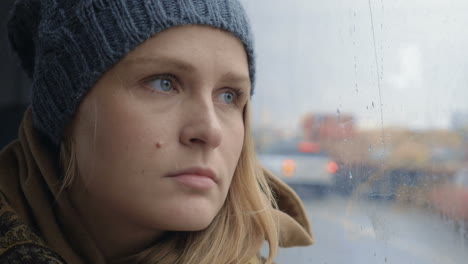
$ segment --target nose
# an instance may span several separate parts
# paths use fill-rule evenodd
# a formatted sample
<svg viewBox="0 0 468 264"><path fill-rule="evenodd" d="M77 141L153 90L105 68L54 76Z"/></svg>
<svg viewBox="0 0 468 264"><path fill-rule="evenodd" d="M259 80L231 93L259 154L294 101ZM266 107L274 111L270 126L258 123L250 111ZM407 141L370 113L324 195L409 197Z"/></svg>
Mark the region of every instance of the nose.
<svg viewBox="0 0 468 264"><path fill-rule="evenodd" d="M180 139L181 143L189 147L200 146L211 149L218 147L221 143L222 139L222 135L221 126L212 103L198 101L191 103L192 106L185 109L185 113L186 119L180 135Z"/></svg>

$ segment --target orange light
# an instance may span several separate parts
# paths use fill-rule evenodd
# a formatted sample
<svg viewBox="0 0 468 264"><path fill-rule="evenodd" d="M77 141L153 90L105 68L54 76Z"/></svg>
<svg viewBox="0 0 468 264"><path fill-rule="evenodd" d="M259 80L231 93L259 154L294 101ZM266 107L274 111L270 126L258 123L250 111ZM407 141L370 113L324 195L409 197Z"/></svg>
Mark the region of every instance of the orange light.
<svg viewBox="0 0 468 264"><path fill-rule="evenodd" d="M287 159L283 161L283 176L286 177L293 177L294 175L296 165L293 159Z"/></svg>
<svg viewBox="0 0 468 264"><path fill-rule="evenodd" d="M337 173L339 169L339 167L337 163L333 161L332 161L327 164L327 168L326 168L329 173Z"/></svg>

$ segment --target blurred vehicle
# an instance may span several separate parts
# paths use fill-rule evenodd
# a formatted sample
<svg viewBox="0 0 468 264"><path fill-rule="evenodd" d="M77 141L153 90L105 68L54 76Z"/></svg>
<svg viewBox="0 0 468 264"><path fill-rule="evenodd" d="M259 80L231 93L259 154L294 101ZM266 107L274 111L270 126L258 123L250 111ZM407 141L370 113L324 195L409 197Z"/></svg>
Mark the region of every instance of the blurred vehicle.
<svg viewBox="0 0 468 264"><path fill-rule="evenodd" d="M322 152L319 145L312 142L284 141L272 145L267 151L260 153L259 158L261 164L271 171L294 189L301 197L309 197L311 196L322 197L328 193L334 185L334 176L339 170L338 164L326 154Z"/></svg>
<svg viewBox="0 0 468 264"><path fill-rule="evenodd" d="M466 238L468 238L468 165L460 170L455 174L452 182L439 187L435 187L432 191L430 197L431 202L434 209L441 213L442 217L447 218L454 221L456 231L461 233Z"/></svg>

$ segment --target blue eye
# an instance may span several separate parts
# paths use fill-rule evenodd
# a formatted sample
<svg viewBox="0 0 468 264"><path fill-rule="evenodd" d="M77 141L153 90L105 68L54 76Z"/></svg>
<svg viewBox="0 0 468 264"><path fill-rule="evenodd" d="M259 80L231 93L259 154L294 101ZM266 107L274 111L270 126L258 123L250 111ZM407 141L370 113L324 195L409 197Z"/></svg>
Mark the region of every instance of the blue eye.
<svg viewBox="0 0 468 264"><path fill-rule="evenodd" d="M172 81L168 79L162 78L158 78L149 82L149 86L152 88L153 88L162 92L169 92L175 89Z"/></svg>
<svg viewBox="0 0 468 264"><path fill-rule="evenodd" d="M228 104L232 104L234 102L235 98L235 96L233 92L225 92L221 94L221 98L224 102Z"/></svg>

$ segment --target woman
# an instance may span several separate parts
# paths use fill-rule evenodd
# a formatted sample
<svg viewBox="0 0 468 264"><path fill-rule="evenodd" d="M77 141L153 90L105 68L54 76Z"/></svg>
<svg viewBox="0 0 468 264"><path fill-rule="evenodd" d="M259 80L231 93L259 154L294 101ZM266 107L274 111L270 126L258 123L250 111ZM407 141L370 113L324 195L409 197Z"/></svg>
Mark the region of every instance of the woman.
<svg viewBox="0 0 468 264"><path fill-rule="evenodd" d="M266 262L271 264L279 246L307 245L312 243L309 223L299 199L289 188L261 169L256 161L250 132L249 109L255 74L253 46L251 32L244 10L237 0L138 0L88 0L84 1L25 0L16 2L9 24L10 40L33 84L32 106L26 113L17 139L0 154L1 230L3 235L0 262L47 263L260 263L259 251L265 239L271 248Z"/></svg>

